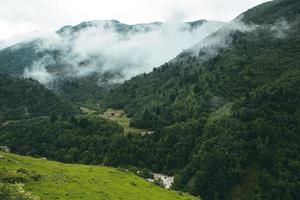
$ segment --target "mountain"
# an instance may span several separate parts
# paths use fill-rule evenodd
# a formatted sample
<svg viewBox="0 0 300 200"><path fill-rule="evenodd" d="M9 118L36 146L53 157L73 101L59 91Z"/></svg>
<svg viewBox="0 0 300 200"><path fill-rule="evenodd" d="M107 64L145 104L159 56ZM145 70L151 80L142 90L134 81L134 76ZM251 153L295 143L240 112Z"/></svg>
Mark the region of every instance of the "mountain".
<svg viewBox="0 0 300 200"><path fill-rule="evenodd" d="M300 138L299 91L300 81L299 66L300 36L299 23L299 1L293 0L275 0L258 6L247 11L227 25L180 54L174 59L149 73L134 77L111 91L101 105L124 110L133 118L131 125L139 128L154 129L155 133L151 141L157 151L150 151L150 158L157 158L152 160L152 169L160 171L177 172L178 176L175 180L175 188L184 190L194 194L199 194L205 199L298 199L300 194L298 190L300 179L298 172L300 168L299 162L300 158L298 154L300 150L297 144Z"/></svg>
<svg viewBox="0 0 300 200"><path fill-rule="evenodd" d="M63 36L67 36L70 34L76 34L91 28L110 30L121 34L133 34L150 32L154 30L160 29L160 28L169 23L163 22L158 22L139 24L130 25L122 23L116 20L95 20L93 21L83 22L77 25L73 26L65 26L58 30L57 32L58 34ZM187 25L180 28L185 29L189 30L187 31L192 31L196 29L203 24L209 22L206 20L197 20L199 21L188 22L182 25Z"/></svg>
<svg viewBox="0 0 300 200"><path fill-rule="evenodd" d="M31 200L43 199L47 200L60 199L118 199L134 200L139 199L149 199L149 197L154 200L158 199L171 200L193 200L199 199L183 193L167 190L148 182L133 174L122 169L116 169L102 166L82 165L69 165L56 162L28 157L19 156L12 154L0 152L0 195L1 199L8 199Z"/></svg>
<svg viewBox="0 0 300 200"><path fill-rule="evenodd" d="M283 18L288 21L294 21L298 19L299 17L300 10L299 6L300 2L293 0L276 0L274 1L268 2L255 7L249 10L242 14L243 18L243 19L246 23L265 24L269 24L276 23L277 19Z"/></svg>
<svg viewBox="0 0 300 200"><path fill-rule="evenodd" d="M120 157L116 156L116 146L122 147L126 147L128 138L124 138L124 128L115 122L104 119L100 116L95 116L82 113L76 106L34 80L21 78L12 77L5 75L0 75L0 146L8 146L14 152L23 155L42 156L51 159L69 163L104 164L112 166L119 166L120 161ZM127 151L123 151L127 155Z"/></svg>
<svg viewBox="0 0 300 200"><path fill-rule="evenodd" d="M218 22L210 22L203 20L185 23L166 23L158 22L147 24L126 25L115 20L109 20L105 21L94 21L84 22L75 26L66 26L57 31L55 34L27 42L20 43L4 49L0 51L0 73L16 76L23 76L35 79L63 95L73 102L89 102L94 99L98 99L102 97L106 88L140 73L149 72L153 67L171 59L183 49L188 47L200 39L224 25L224 23ZM70 86L69 82L77 82L81 86L77 87ZM68 88L69 93L66 93L64 88ZM78 92L81 94L74 97ZM163 49L170 46L172 48Z"/></svg>
<svg viewBox="0 0 300 200"><path fill-rule="evenodd" d="M130 73L133 77L123 83L118 82L124 75L124 68L128 75L135 63L143 66L150 55L148 47L155 46L155 52L159 54L168 53L173 49L173 40L154 40L162 35L183 40L182 27L175 24L162 25L159 31L147 32L147 28L143 28L143 33L135 35L130 28L123 28L121 33L117 33L123 25L115 20L111 22L85 23L78 27L66 27L59 31L58 42L50 43L39 40L41 46L46 46L48 51L42 51L45 56L30 68L21 69L7 66L10 62L19 61L24 58L20 50L17 61L7 48L1 51L3 58L11 58L2 63L3 72L36 77L48 87L61 93L69 92L68 98L74 101L83 101L78 99L98 87L105 88L97 98L87 97L103 109L114 108L116 112L109 113L111 119L121 117L124 110L132 127L147 130L143 135L132 133L124 134L124 130L117 123L103 119L97 110L88 109L88 114L45 117L35 117L1 124L0 133L1 145L10 146L12 151L23 155L41 156L68 163L103 164L116 167L133 168L140 172L149 171L176 176L172 189L181 190L206 199L267 199L300 199L299 187L300 183L300 159L299 155L300 129L300 70L300 27L299 0L274 0L248 10L229 23L197 38L196 42L192 38L190 46L172 56L175 51L168 54L169 59L162 66L152 65L153 69L150 73ZM63 92L58 91L62 88L61 81L67 81L68 85ZM92 70L93 66L102 66L101 70ZM137 44L142 44L142 48L135 48ZM76 44L66 48L65 44ZM120 56L129 61L124 63ZM90 90L85 90L86 86L91 86ZM150 26L160 27L159 23ZM74 89L80 94L73 94ZM56 62L65 64L57 66ZM113 55L108 52L118 52ZM97 36L101 32L101 39ZM94 53L104 49L101 53Z"/></svg>
<svg viewBox="0 0 300 200"><path fill-rule="evenodd" d="M0 122L8 120L16 120L25 118L29 118L41 116L62 115L74 115L80 113L79 109L66 100L49 90L42 85L36 81L31 79L15 78L5 75L0 75Z"/></svg>

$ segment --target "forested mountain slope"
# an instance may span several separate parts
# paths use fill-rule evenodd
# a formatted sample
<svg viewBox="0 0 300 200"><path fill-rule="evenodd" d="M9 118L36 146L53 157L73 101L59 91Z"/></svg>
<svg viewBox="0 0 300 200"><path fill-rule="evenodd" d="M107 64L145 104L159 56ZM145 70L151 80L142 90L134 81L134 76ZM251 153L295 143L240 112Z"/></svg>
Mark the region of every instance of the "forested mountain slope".
<svg viewBox="0 0 300 200"><path fill-rule="evenodd" d="M16 78L5 75L0 75L0 121L11 120L15 120L25 118L30 118L40 116L63 115L74 115L80 113L79 109L66 100L49 90L35 80L30 79Z"/></svg>
<svg viewBox="0 0 300 200"><path fill-rule="evenodd" d="M233 31L229 34L231 42L230 47L217 49L220 53L207 61L203 59L206 49L215 48L210 46L206 46L199 50L198 56L194 56L195 53L187 51L179 56L171 62L167 63L159 68L155 68L153 72L135 77L125 83L111 93L106 102L109 106L124 108L131 114L135 113L136 121L134 125L138 127L149 127L154 128L161 124L166 125L171 124L178 121L182 121L197 115L203 109L208 111L232 101L246 94L265 83L268 83L278 78L287 71L292 70L297 70L299 62L299 16L295 15L291 21L288 21L289 26L288 30L275 24L261 24L255 30L245 33L238 31ZM298 1L291 1L293 6L288 3L288 8L292 7L297 10ZM143 116L151 122L143 120L143 124L138 124L139 118ZM282 38L277 35L277 29L282 28L283 34ZM273 12L284 12L285 6L280 9ZM197 106L192 109L188 109L187 106ZM280 22L285 16L276 19ZM178 113L171 113L171 111L178 110ZM155 111L147 113L151 109ZM280 4L281 1L274 1ZM163 111L159 110L163 106ZM159 116L155 114L159 112Z"/></svg>
<svg viewBox="0 0 300 200"><path fill-rule="evenodd" d="M113 151L113 146L109 145L123 136L123 128L119 125L111 121L100 118L90 117L82 114L79 108L47 88L36 81L31 79L18 78L5 75L0 75L0 146L7 146L14 152L25 155L44 156L51 159L72 163L88 163L101 164L114 159L108 152Z"/></svg>
<svg viewBox="0 0 300 200"><path fill-rule="evenodd" d="M247 23L264 24L270 24L276 22L279 18L283 18L289 21L292 21L297 20L295 19L299 17L300 10L299 6L300 2L296 0L277 0L273 1L270 1L262 4L250 9L241 15L243 17L243 21Z"/></svg>
<svg viewBox="0 0 300 200"><path fill-rule="evenodd" d="M300 54L299 1L293 0L277 0L255 7L236 18L249 26L249 31L234 30L226 34L225 42L229 42L224 46L202 46L196 53L194 48L181 54L172 61L154 69L151 73L137 76L112 91L102 103L108 107L123 108L134 118L132 125L141 128L151 128L156 130L154 138L157 150L152 152L154 157L159 155L159 159L153 161L152 165L155 169L168 171L182 169L175 182L175 188L186 190L194 194L199 194L205 199L298 199L300 194L298 190L300 179L298 172L300 168L299 161L299 105L300 76L299 72ZM224 35L221 30L209 37L216 38ZM214 49L214 54L210 54Z"/></svg>

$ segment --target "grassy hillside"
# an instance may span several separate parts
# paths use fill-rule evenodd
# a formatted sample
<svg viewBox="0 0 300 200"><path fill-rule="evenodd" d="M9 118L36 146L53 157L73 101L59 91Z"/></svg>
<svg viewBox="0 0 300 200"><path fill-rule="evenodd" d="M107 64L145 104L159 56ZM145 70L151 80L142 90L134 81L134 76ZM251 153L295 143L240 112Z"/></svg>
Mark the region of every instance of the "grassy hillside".
<svg viewBox="0 0 300 200"><path fill-rule="evenodd" d="M25 183L25 190L30 191L44 200L51 200L55 199L68 200L80 200L98 200L96 199L103 200L151 200L195 200L198 198L176 192L167 190L146 181L141 178L123 170L106 167L98 166L72 165L64 164L61 163L28 157L24 157L6 153L0 152L1 157L0 162L0 181L20 180Z"/></svg>
<svg viewBox="0 0 300 200"><path fill-rule="evenodd" d="M134 127L130 127L130 124L131 118L129 118L123 110L111 109L113 108L106 109L106 111L101 114L96 110L91 109L83 107L81 107L82 111L90 116L107 119L116 122L123 127L125 136L126 135L131 134L148 134L146 133L151 132L150 130L133 128Z"/></svg>

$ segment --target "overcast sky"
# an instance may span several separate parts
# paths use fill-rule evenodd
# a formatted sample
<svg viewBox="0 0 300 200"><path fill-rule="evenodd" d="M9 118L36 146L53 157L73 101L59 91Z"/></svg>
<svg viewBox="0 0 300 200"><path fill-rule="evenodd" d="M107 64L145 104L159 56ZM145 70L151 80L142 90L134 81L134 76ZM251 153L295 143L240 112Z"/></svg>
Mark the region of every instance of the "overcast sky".
<svg viewBox="0 0 300 200"><path fill-rule="evenodd" d="M231 20L242 12L254 6L267 1L268 0L0 0L0 40L4 40L27 35L33 32L45 32L54 31L65 25L74 25L83 21L109 19L116 19L122 22L130 24L158 21L178 20L183 21L189 21L201 19L227 21Z"/></svg>

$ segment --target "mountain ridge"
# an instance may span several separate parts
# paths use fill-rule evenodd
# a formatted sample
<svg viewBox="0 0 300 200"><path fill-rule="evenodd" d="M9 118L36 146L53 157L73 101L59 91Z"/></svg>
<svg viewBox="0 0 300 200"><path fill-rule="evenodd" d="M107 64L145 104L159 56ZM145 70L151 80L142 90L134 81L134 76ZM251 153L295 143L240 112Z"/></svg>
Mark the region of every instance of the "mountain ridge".
<svg viewBox="0 0 300 200"><path fill-rule="evenodd" d="M81 88L86 87L86 94L81 93L83 98L75 97L77 100L82 98L84 102L92 101L102 96L97 90L97 87L103 93L113 85L120 83L130 77L139 73L147 72L155 65L176 55L181 50L181 46L186 46L184 42L180 42L179 38L186 38L187 42L192 44L197 38L208 34L224 24L223 23L201 20L185 23L154 23L146 24L128 25L115 21L107 20L109 21L94 21L84 22L78 25L65 27L57 31L58 33L55 37L46 39L40 38L31 42L17 44L12 47L4 49L0 51L0 72L14 76L21 76L30 77L36 79L51 89L58 92L74 102L74 95L69 95L64 88L74 89L73 94L75 94L78 90L68 83L76 82L80 83ZM165 46L164 43L170 45L174 45L171 52L163 51L163 55L154 49ZM155 47L152 43L156 43ZM147 55L150 51L151 55ZM88 80L92 80L87 84Z"/></svg>
<svg viewBox="0 0 300 200"><path fill-rule="evenodd" d="M256 199L260 200L279 199L295 200L300 198L299 188L300 184L300 148L299 144L300 138L300 70L300 33L299 0L275 0L246 11L232 22L233 28L218 29L204 38L207 42L192 50L188 49L169 62L155 68L149 73L141 73L110 89L95 102L100 109L83 117L62 119L32 119L33 123L23 120L16 124L7 124L0 131L0 138L13 147L14 151L23 154L44 156L70 163L79 162L97 164L102 163L113 166L130 166L175 176L174 189L188 192L206 199L225 200L237 199L242 200ZM115 123L98 118L100 111L108 108L122 109L119 113L125 111L132 127L153 131L148 135L131 134L123 135L122 128ZM13 142L18 140L23 133L23 142ZM241 26L235 26L236 21L242 22ZM69 83L76 86L78 79ZM52 135L46 139L40 137ZM83 62L82 67L89 63ZM58 128L62 132L55 132ZM118 114L113 112L112 117Z"/></svg>
<svg viewBox="0 0 300 200"><path fill-rule="evenodd" d="M139 23L130 25L128 24L123 23L117 20L113 19L114 20L95 20L82 22L79 24L73 26L69 25L63 27L56 31L59 34L64 34L64 32L74 32L81 31L84 29L93 27L96 28L114 29L118 32L130 32L132 33L141 31L143 32L147 32L154 28L158 28L163 25L171 22L161 22L159 21L147 23ZM203 20L199 20L188 22L181 22L177 24L188 25L190 26L190 30L192 30L196 28L204 23L206 23L209 21L201 19Z"/></svg>

